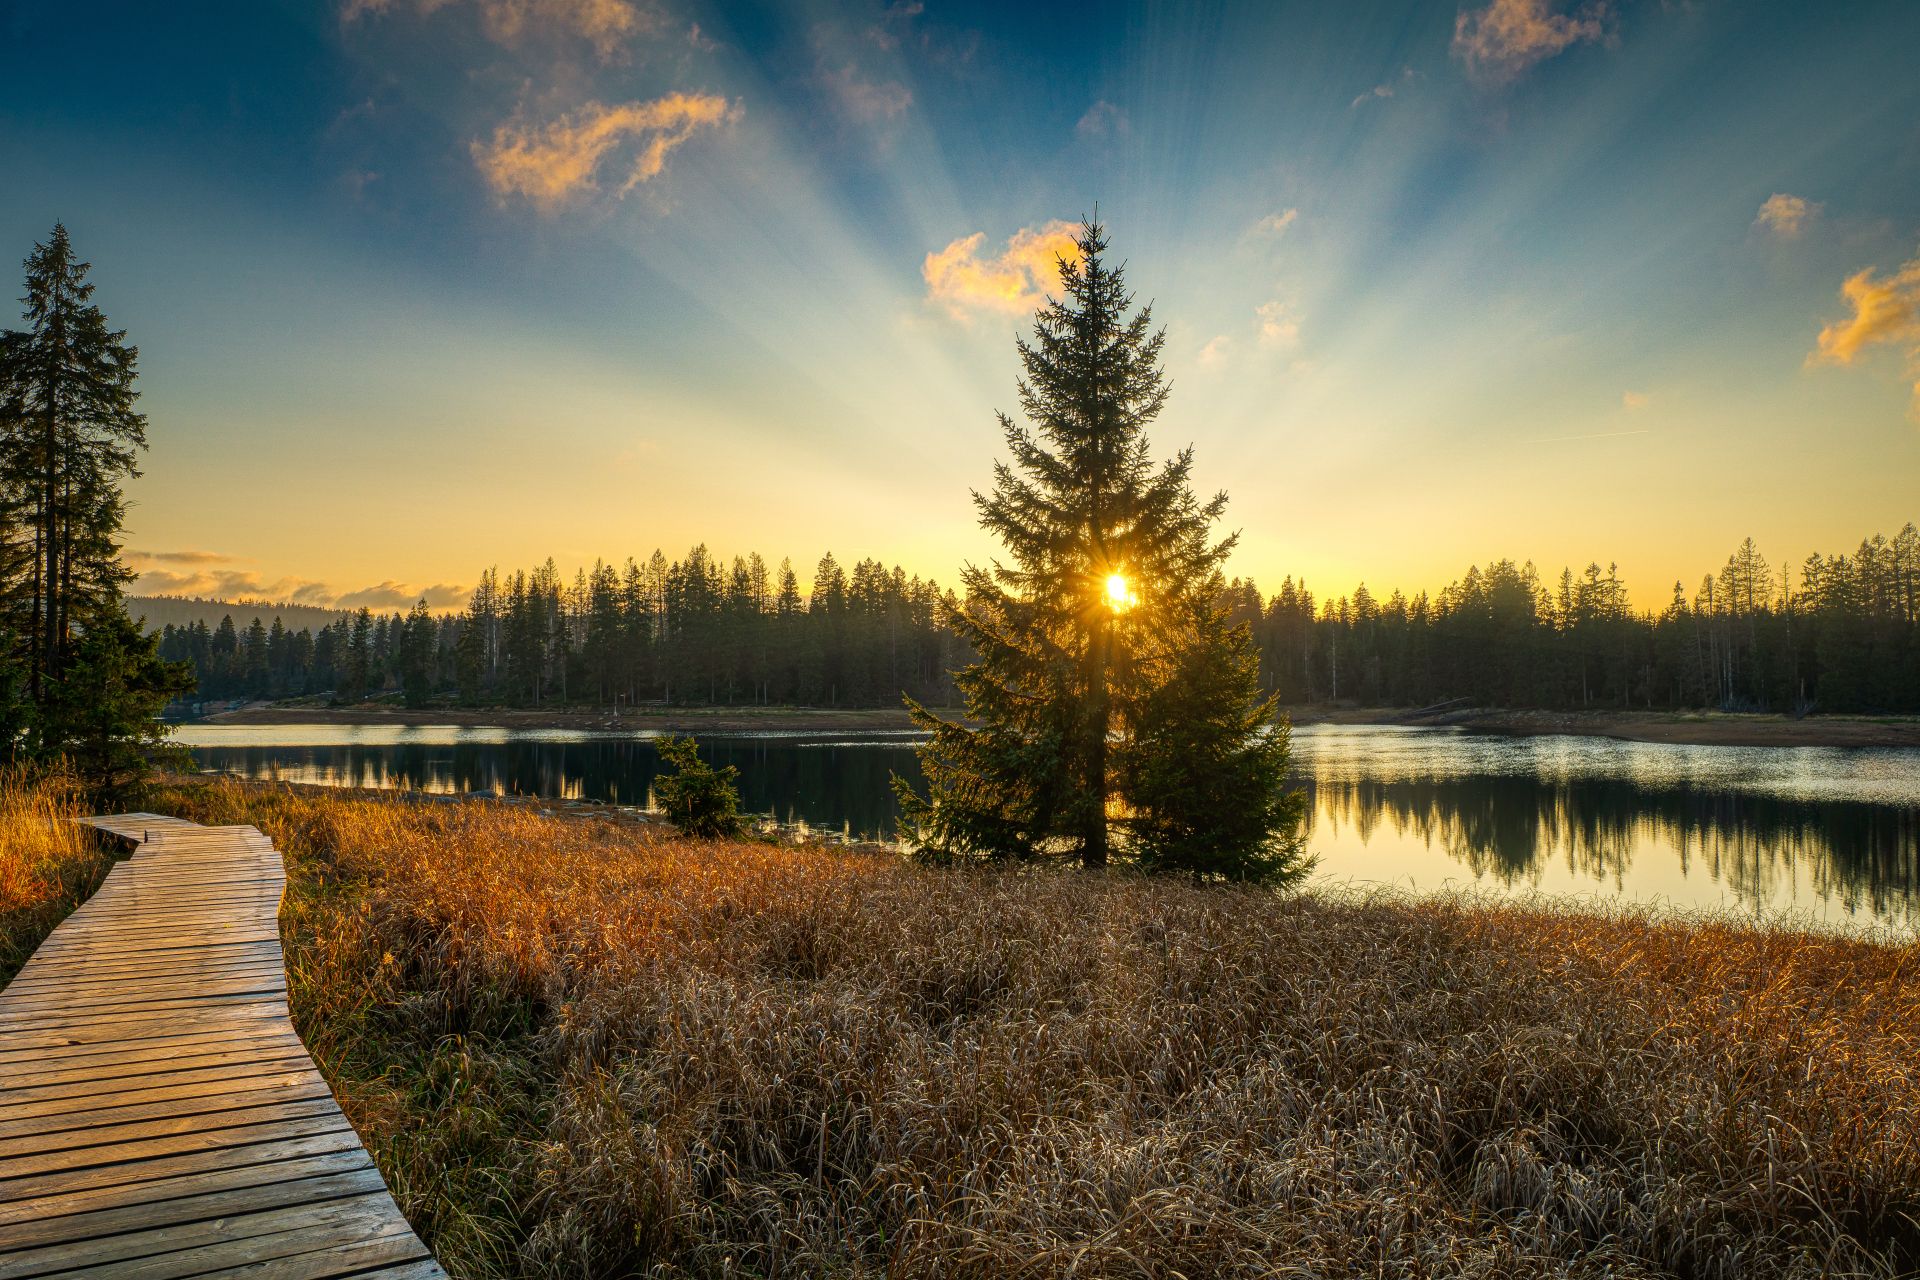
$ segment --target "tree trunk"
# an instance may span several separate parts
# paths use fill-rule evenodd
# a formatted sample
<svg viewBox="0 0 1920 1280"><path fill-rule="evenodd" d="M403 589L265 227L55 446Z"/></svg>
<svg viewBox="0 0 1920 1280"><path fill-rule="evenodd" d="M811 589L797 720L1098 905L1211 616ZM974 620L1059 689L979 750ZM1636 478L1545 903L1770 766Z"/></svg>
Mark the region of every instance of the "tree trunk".
<svg viewBox="0 0 1920 1280"><path fill-rule="evenodd" d="M1085 786L1093 801L1082 839L1082 865L1087 868L1103 867L1108 863L1107 781L1108 729L1110 698L1107 685L1108 647L1111 623L1104 623L1096 628L1089 647L1088 716Z"/></svg>

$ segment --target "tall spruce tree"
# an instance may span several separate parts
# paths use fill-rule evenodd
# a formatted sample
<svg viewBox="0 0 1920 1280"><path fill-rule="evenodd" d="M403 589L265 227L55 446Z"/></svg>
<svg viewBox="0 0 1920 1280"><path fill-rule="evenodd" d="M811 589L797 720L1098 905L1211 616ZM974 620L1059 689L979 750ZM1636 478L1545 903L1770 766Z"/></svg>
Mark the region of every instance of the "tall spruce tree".
<svg viewBox="0 0 1920 1280"><path fill-rule="evenodd" d="M95 288L86 278L91 265L76 258L67 230L57 223L47 242L37 245L25 261L26 328L0 337L0 399L8 406L0 469L16 518L9 521L11 567L25 568L7 594L11 626L22 643L29 694L38 701L61 676L72 655L76 629L121 608L121 588L131 577L117 556L124 507L119 485L137 475L136 454L145 447L145 416L134 409L137 351L90 300Z"/></svg>
<svg viewBox="0 0 1920 1280"><path fill-rule="evenodd" d="M137 351L91 301L94 289L64 227L56 224L47 242L36 245L25 262L25 328L0 333L0 649L0 753L45 761L65 759L104 795L138 779L159 740L156 717L170 699L192 687L192 675L185 665L165 663L126 613L122 590L132 576L119 556L124 481L137 476L136 458L145 445L146 418L135 409Z"/></svg>
<svg viewBox="0 0 1920 1280"><path fill-rule="evenodd" d="M897 781L905 835L934 857L1024 858L1070 853L1088 867L1106 864L1118 825L1128 853L1154 868L1233 878L1284 879L1299 866L1298 802L1282 798L1287 738L1267 733L1272 706L1258 694L1258 669L1247 630L1226 625L1221 567L1235 540L1211 538L1226 495L1202 502L1190 487L1191 449L1155 465L1145 431L1167 403L1168 387L1158 363L1165 335L1152 327L1150 306L1134 311L1121 268L1106 263L1104 228L1091 220L1078 231L1075 256L1059 261L1061 295L1037 312L1032 338L1016 342L1023 370L1017 391L1028 426L998 415L1012 461L997 463L993 491L974 495L982 524L1007 548L1007 560L962 571L968 595L948 618L978 659L955 677L971 723L943 721L909 698L913 719L932 735L920 753L929 793ZM1205 775L1202 791L1182 793L1175 780Z"/></svg>

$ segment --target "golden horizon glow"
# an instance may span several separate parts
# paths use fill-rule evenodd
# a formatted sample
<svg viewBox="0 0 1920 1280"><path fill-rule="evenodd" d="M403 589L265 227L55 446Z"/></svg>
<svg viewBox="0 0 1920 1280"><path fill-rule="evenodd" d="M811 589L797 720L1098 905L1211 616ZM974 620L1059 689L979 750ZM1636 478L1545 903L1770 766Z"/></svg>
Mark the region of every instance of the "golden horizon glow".
<svg viewBox="0 0 1920 1280"><path fill-rule="evenodd" d="M878 560L944 584L1000 552L967 497L1006 455L996 411L1020 416L1018 352L1078 217L1098 211L1137 305L1152 302L1173 397L1148 433L1156 460L1192 446L1195 492L1227 491L1228 576L1340 595L1436 595L1476 564L1532 561L1543 581L1614 563L1639 609L1692 589L1750 535L1774 566L1843 553L1920 517L1920 211L1899 180L1913 153L1920 5L1839 21L1823 5L1594 5L1575 0L1464 0L1442 13L1401 0L1328 27L1301 6L1230 2L1196 25L1180 7L1121 3L1092 25L1057 7L918 4L679 6L656 0L322 0L334 20L288 21L280 6L244 6L184 44L166 7L121 6L103 30L75 6L44 5L0 47L0 222L16 265L58 217L70 227L104 314L136 344L150 448L125 496L138 593L456 609L485 568L579 567L689 549L792 559L804 585L819 555ZM82 50L110 96L60 74ZM1104 564L1077 603L1102 608Z"/></svg>

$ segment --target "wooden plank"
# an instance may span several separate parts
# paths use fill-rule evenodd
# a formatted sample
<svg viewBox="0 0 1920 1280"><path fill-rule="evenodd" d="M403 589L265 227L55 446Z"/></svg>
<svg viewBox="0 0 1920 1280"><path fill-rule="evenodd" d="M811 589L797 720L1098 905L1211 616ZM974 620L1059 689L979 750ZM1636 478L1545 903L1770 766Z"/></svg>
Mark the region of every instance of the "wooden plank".
<svg viewBox="0 0 1920 1280"><path fill-rule="evenodd" d="M298 1069L310 1069L311 1065L306 1055L285 1050L273 1058L241 1058L194 1067L175 1062L171 1070L153 1071L131 1076L109 1076L90 1075L86 1078L0 1089L0 1112L19 1103L38 1103L78 1097L112 1097L121 1101L162 1081L169 1085L254 1079L263 1075Z"/></svg>
<svg viewBox="0 0 1920 1280"><path fill-rule="evenodd" d="M430 1257L426 1257L413 1237L389 1236L203 1273L203 1280L330 1280L351 1275L356 1280L443 1280L444 1274Z"/></svg>
<svg viewBox="0 0 1920 1280"><path fill-rule="evenodd" d="M0 1278L108 1275L134 1280L216 1276L255 1280L444 1280L444 1273L409 1227L290 1022L276 913L285 888L284 868L270 841L251 827L205 828L160 815L128 814L88 822L135 845L131 856L113 867L97 893L58 926L0 996Z"/></svg>
<svg viewBox="0 0 1920 1280"><path fill-rule="evenodd" d="M256 1049L212 1047L203 1052L189 1053L173 1052L147 1058L129 1059L120 1055L106 1055L100 1060L78 1067L68 1066L39 1071L11 1070L0 1074L0 1102L14 1097L15 1091L129 1079L177 1071L201 1071L229 1065L262 1063L306 1057L304 1049L297 1045L279 1044Z"/></svg>
<svg viewBox="0 0 1920 1280"><path fill-rule="evenodd" d="M272 1022L264 1022L252 1028L235 1025L217 1025L212 1030L190 1029L148 1037L138 1041L108 1041L104 1043L72 1042L60 1047L29 1050L0 1049L0 1072L9 1072L20 1066L44 1066L59 1061L77 1065L89 1059L112 1056L131 1057L159 1056L211 1043L239 1047L258 1042L295 1038L290 1027L282 1027Z"/></svg>
<svg viewBox="0 0 1920 1280"><path fill-rule="evenodd" d="M10 1178L0 1178L0 1215L15 1202L42 1197L84 1192L257 1165L276 1165L288 1160L344 1152L367 1156L354 1129L342 1122L335 1127L297 1136L285 1136L292 1127L270 1126L226 1133L265 1133L265 1139L212 1147L198 1146L191 1149ZM114 1148L88 1150L129 1152L142 1144L123 1144Z"/></svg>
<svg viewBox="0 0 1920 1280"><path fill-rule="evenodd" d="M95 1238L82 1238L0 1253L0 1280L16 1280L79 1268L111 1264L115 1276L179 1277L200 1274L214 1265L231 1264L300 1252L339 1240L396 1233L378 1202L387 1198L382 1190L302 1205L280 1206L228 1216L203 1217ZM296 1242L282 1241L277 1252L272 1239L304 1231L314 1232L313 1238ZM181 1256L189 1252L201 1255L195 1259Z"/></svg>
<svg viewBox="0 0 1920 1280"><path fill-rule="evenodd" d="M217 1216L260 1208L303 1203L331 1195L360 1193L385 1187L365 1150L353 1150L222 1170L197 1172L163 1179L17 1201L0 1206L0 1235L11 1249L77 1239L180 1221L184 1215Z"/></svg>
<svg viewBox="0 0 1920 1280"><path fill-rule="evenodd" d="M337 1105L309 1104L304 1111L293 1108L231 1113L218 1117L218 1123L185 1126L175 1132L125 1134L105 1141L58 1148L37 1145L30 1154L0 1157L0 1186L9 1187L39 1175L57 1176L78 1170L99 1169L175 1154L198 1153L211 1160L213 1153L276 1140L295 1141L352 1127Z"/></svg>

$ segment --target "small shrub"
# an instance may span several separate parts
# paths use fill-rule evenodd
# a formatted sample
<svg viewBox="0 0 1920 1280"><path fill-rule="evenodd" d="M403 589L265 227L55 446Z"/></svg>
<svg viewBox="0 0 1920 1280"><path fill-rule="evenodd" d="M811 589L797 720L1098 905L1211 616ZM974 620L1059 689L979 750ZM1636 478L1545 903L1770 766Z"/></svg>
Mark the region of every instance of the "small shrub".
<svg viewBox="0 0 1920 1280"><path fill-rule="evenodd" d="M703 839L718 839L739 836L746 826L739 812L738 770L733 765L717 768L700 759L696 741L690 737L664 737L657 744L660 755L675 771L657 778L653 787L660 808L683 834Z"/></svg>

